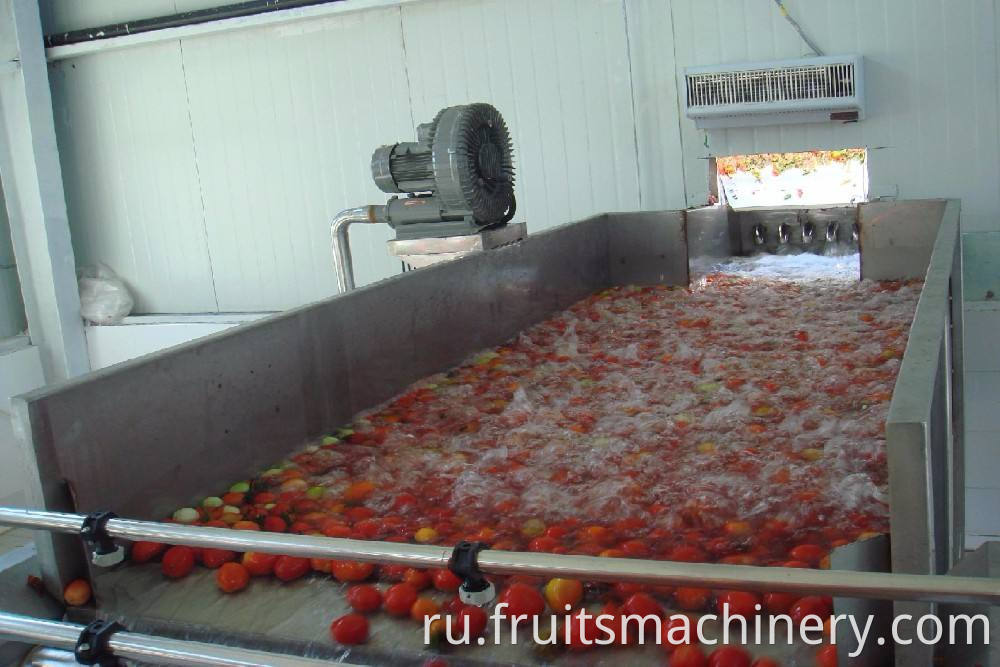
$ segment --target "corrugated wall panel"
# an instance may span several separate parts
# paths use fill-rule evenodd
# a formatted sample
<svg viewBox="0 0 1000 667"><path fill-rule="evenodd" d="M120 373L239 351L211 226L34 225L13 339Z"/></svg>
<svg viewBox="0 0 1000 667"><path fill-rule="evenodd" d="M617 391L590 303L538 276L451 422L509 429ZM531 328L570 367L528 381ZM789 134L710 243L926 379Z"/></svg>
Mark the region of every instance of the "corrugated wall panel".
<svg viewBox="0 0 1000 667"><path fill-rule="evenodd" d="M221 311L237 311L287 308L336 293L336 278L331 261L329 226L334 214L345 208L386 200L370 177L370 154L378 145L412 137L398 7L291 24L183 40L183 56L188 82L192 121L204 198L206 226ZM384 226L355 226L351 233L357 282L362 285L398 272L400 264L389 257L384 244L391 232Z"/></svg>
<svg viewBox="0 0 1000 667"><path fill-rule="evenodd" d="M443 0L403 6L402 10L406 55L415 121L429 120L445 105L488 100L500 109L513 133L516 153L518 211L516 219L526 221L533 232L601 211L638 209L640 203L624 12L620 0L534 2L529 0Z"/></svg>
<svg viewBox="0 0 1000 667"><path fill-rule="evenodd" d="M77 264L104 262L126 279L136 294L136 312L208 312L217 308L208 253L192 135L186 104L180 48L175 41L55 63L50 69L55 122Z"/></svg>

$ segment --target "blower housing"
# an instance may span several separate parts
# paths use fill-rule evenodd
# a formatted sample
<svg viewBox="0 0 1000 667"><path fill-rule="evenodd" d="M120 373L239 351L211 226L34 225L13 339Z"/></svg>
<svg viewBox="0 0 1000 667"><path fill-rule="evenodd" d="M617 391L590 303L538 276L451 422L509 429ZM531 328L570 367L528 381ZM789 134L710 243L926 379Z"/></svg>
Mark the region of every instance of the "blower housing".
<svg viewBox="0 0 1000 667"><path fill-rule="evenodd" d="M430 122L417 126L417 141L380 146L372 155L371 170L376 185L386 193L407 195L391 198L385 208L385 219L396 231L396 239L429 238L474 234L486 228L502 225L511 220L515 212L513 149L508 129L498 110L487 102L446 107Z"/></svg>

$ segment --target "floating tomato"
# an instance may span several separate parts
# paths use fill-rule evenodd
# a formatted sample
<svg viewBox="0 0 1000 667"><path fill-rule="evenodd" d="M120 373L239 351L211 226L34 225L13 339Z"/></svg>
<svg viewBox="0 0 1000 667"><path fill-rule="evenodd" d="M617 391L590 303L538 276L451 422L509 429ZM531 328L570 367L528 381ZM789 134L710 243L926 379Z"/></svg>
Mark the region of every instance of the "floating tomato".
<svg viewBox="0 0 1000 667"><path fill-rule="evenodd" d="M463 605L456 615L458 630L464 634L467 627L469 636L473 638L482 635L486 628L488 617L485 611L477 606L469 605Z"/></svg>
<svg viewBox="0 0 1000 667"><path fill-rule="evenodd" d="M156 559L167 550L167 545L159 543L146 541L138 541L133 544L130 554L131 560L136 563L144 563Z"/></svg>
<svg viewBox="0 0 1000 667"><path fill-rule="evenodd" d="M359 644L363 643L367 640L369 629L368 621L365 617L359 614L348 614L333 621L330 629L333 639L340 644L351 645Z"/></svg>
<svg viewBox="0 0 1000 667"><path fill-rule="evenodd" d="M669 667L707 667L708 663L704 653L698 645L683 645L677 647L670 656Z"/></svg>
<svg viewBox="0 0 1000 667"><path fill-rule="evenodd" d="M163 574L170 578L177 579L185 577L193 570L195 563L195 552L191 547L183 546L173 546L166 550L163 556L161 565Z"/></svg>
<svg viewBox="0 0 1000 667"><path fill-rule="evenodd" d="M761 597L754 593L743 591L726 591L718 594L716 598L717 609L720 615L725 613L727 608L729 616L750 619L758 615L763 607Z"/></svg>
<svg viewBox="0 0 1000 667"><path fill-rule="evenodd" d="M359 582L368 579L374 571L375 567L373 564L354 561L338 561L333 562L331 572L338 581L345 582Z"/></svg>
<svg viewBox="0 0 1000 667"><path fill-rule="evenodd" d="M750 667L752 658L748 652L741 647L730 645L725 645L717 648L708 656L708 667Z"/></svg>
<svg viewBox="0 0 1000 667"><path fill-rule="evenodd" d="M385 611L391 615L400 617L409 615L414 604L418 597L418 592L410 585L406 583L399 583L388 588L383 597L383 604Z"/></svg>
<svg viewBox="0 0 1000 667"><path fill-rule="evenodd" d="M378 589L371 585L356 585L351 587L347 590L346 597L347 601L354 610L360 613L370 613L376 611L382 604L382 595Z"/></svg>
<svg viewBox="0 0 1000 667"><path fill-rule="evenodd" d="M457 575L446 569L435 569L431 571L430 576L434 586L436 589L445 592L454 592L458 590L461 585L462 581Z"/></svg>
<svg viewBox="0 0 1000 667"><path fill-rule="evenodd" d="M310 571L311 567L309 559L284 555L280 555L274 563L274 575L280 580L284 582L290 582L302 577Z"/></svg>
<svg viewBox="0 0 1000 667"><path fill-rule="evenodd" d="M497 599L498 604L504 603L508 606L502 611L505 616L517 617L521 616L532 617L541 615L545 610L545 601L540 593L534 588L522 583L514 583L504 590Z"/></svg>
<svg viewBox="0 0 1000 667"><path fill-rule="evenodd" d="M226 593L233 593L244 589L248 585L250 578L250 574L242 564L234 562L224 562L218 569L215 576L218 588Z"/></svg>
<svg viewBox="0 0 1000 667"><path fill-rule="evenodd" d="M583 598L584 589L581 582L573 579L553 578L546 585L544 589L544 596L550 608L557 613L562 613L577 606Z"/></svg>

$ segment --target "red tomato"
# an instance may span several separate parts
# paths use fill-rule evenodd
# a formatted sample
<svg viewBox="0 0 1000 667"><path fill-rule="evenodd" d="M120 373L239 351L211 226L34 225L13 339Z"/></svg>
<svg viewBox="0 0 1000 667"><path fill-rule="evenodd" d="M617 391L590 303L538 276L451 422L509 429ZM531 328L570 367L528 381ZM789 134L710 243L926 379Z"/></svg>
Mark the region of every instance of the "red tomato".
<svg viewBox="0 0 1000 667"><path fill-rule="evenodd" d="M431 584L431 575L425 571L412 568L407 568L400 579L413 586L416 590L420 591L428 588Z"/></svg>
<svg viewBox="0 0 1000 667"><path fill-rule="evenodd" d="M793 560L802 561L814 566L818 564L827 554L826 550L815 544L802 544L790 549L789 554Z"/></svg>
<svg viewBox="0 0 1000 667"><path fill-rule="evenodd" d="M764 595L764 607L770 613L775 615L782 614L787 614L791 607L799 598L799 596L787 593L768 593Z"/></svg>
<svg viewBox="0 0 1000 667"><path fill-rule="evenodd" d="M202 552L201 560L203 565L210 569L216 569L220 567L224 564L236 560L238 555L235 552L223 549L206 548Z"/></svg>
<svg viewBox="0 0 1000 667"><path fill-rule="evenodd" d="M750 667L780 667L780 665L777 661L767 657L761 657L754 660Z"/></svg>
<svg viewBox="0 0 1000 667"><path fill-rule="evenodd" d="M290 582L303 576L309 572L311 568L310 560L305 558L282 555L275 561L273 570L276 577L283 582Z"/></svg>
<svg viewBox="0 0 1000 667"><path fill-rule="evenodd" d="M248 585L250 578L250 574L242 564L231 562L227 562L220 565L215 575L218 588L226 593L233 593L242 590Z"/></svg>
<svg viewBox="0 0 1000 667"><path fill-rule="evenodd" d="M623 607L624 611L629 615L650 616L663 616L663 610L659 603L647 594L639 592L632 595L624 602Z"/></svg>
<svg viewBox="0 0 1000 667"><path fill-rule="evenodd" d="M167 549L167 545L159 543L146 541L139 541L132 544L131 555L131 560L136 563L145 563L158 557Z"/></svg>
<svg viewBox="0 0 1000 667"><path fill-rule="evenodd" d="M445 569L433 569L430 574L431 578L436 589L445 592L454 592L458 590L462 582L457 576L449 570Z"/></svg>
<svg viewBox="0 0 1000 667"><path fill-rule="evenodd" d="M837 667L838 663L837 654L837 647L833 644L828 644L818 651L816 655L816 667Z"/></svg>
<svg viewBox="0 0 1000 667"><path fill-rule="evenodd" d="M331 567L332 574L338 581L345 582L359 582L368 579L374 571L375 567L374 564L351 561L334 561Z"/></svg>
<svg viewBox="0 0 1000 667"><path fill-rule="evenodd" d="M626 600L634 594L644 592L645 588L642 584L620 582L612 585L611 593L618 599L622 601Z"/></svg>
<svg viewBox="0 0 1000 667"><path fill-rule="evenodd" d="M252 576L266 576L272 574L279 555L256 552L246 552L243 556L242 563Z"/></svg>
<svg viewBox="0 0 1000 667"><path fill-rule="evenodd" d="M727 591L718 593L716 603L719 614L722 615L726 605L728 604L728 612L731 617L739 616L748 619L752 618L758 614L762 608L760 596L754 593L742 591Z"/></svg>
<svg viewBox="0 0 1000 667"><path fill-rule="evenodd" d="M679 646L689 644L696 639L696 626L695 622L690 621L689 617L680 615L672 615L663 622L661 629L660 646L667 654L671 653ZM687 632L683 629L687 625Z"/></svg>
<svg viewBox="0 0 1000 667"><path fill-rule="evenodd" d="M679 608L686 611L699 611L705 608L708 603L710 596L710 591L706 589L690 587L678 587L675 592L675 600Z"/></svg>
<svg viewBox="0 0 1000 667"><path fill-rule="evenodd" d="M346 594L346 598L351 607L357 612L366 613L370 613L375 611L382 605L382 595L378 589L370 585L358 585L350 587Z"/></svg>
<svg viewBox="0 0 1000 667"><path fill-rule="evenodd" d="M544 599L538 590L522 583L513 583L498 597L498 603L504 603L508 605L504 610L504 616L522 616L533 617L538 616L544 612L546 607Z"/></svg>
<svg viewBox="0 0 1000 667"><path fill-rule="evenodd" d="M684 645L676 648L671 656L669 660L669 667L707 667L708 663L706 657L698 645Z"/></svg>
<svg viewBox="0 0 1000 667"><path fill-rule="evenodd" d="M468 624L469 636L474 638L482 635L486 628L488 620L488 616L484 610L474 605L464 605L459 611L456 616L457 632L465 634L466 623Z"/></svg>
<svg viewBox="0 0 1000 667"><path fill-rule="evenodd" d="M788 613L795 625L800 625L806 616L813 615L817 616L824 621L832 614L832 601L830 597L824 596L808 596L800 599L792 605Z"/></svg>
<svg viewBox="0 0 1000 667"><path fill-rule="evenodd" d="M402 617L409 615L412 607L416 601L418 596L417 590L409 584L405 583L400 583L392 586L385 591L383 604L386 612L393 616Z"/></svg>
<svg viewBox="0 0 1000 667"><path fill-rule="evenodd" d="M341 644L351 645L364 643L367 639L369 627L367 619L363 615L351 613L334 620L330 628L331 634L334 640Z"/></svg>
<svg viewBox="0 0 1000 667"><path fill-rule="evenodd" d="M740 647L731 645L724 645L716 649L709 655L708 662L708 667L750 667L751 663L751 656L746 650Z"/></svg>
<svg viewBox="0 0 1000 667"><path fill-rule="evenodd" d="M263 526L263 530L271 532L285 532L288 527L287 523L283 518L276 516L269 516L264 519Z"/></svg>
<svg viewBox="0 0 1000 667"><path fill-rule="evenodd" d="M195 554L192 548L185 546L173 546L165 551L161 565L163 574L170 578L177 579L185 577L193 570L195 562Z"/></svg>
<svg viewBox="0 0 1000 667"><path fill-rule="evenodd" d="M596 618L591 616L582 621L582 629L580 617L570 615L565 618L564 623L559 635L559 640L565 642L568 649L572 651L586 651L598 646L594 641L599 638L604 640L606 636L597 626Z"/></svg>

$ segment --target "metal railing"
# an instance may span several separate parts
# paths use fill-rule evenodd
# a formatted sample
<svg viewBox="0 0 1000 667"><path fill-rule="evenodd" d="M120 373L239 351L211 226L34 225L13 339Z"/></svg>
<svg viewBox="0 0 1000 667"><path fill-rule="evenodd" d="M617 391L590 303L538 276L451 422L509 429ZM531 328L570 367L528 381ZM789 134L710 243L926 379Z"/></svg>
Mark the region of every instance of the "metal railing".
<svg viewBox="0 0 1000 667"><path fill-rule="evenodd" d="M930 602L977 602L1000 604L1000 579L791 568L681 562L508 551L485 549L478 553L477 567L485 574L547 576L606 582L627 582L654 585L693 586L716 589L752 590L849 597ZM105 523L108 536L130 540L144 540L179 545L271 553L313 558L343 559L426 568L447 568L453 552L452 547L348 539L317 536L249 531L113 518ZM79 534L87 517L80 515L0 507L0 524L74 534Z"/></svg>
<svg viewBox="0 0 1000 667"><path fill-rule="evenodd" d="M120 630L109 635L105 647L107 653L115 657L162 665L245 667L307 667L329 665L328 661L188 640L181 640ZM70 658L86 627L72 623L41 619L9 613L0 612L0 635L16 640L69 651L66 657ZM65 664L78 664L75 660Z"/></svg>

